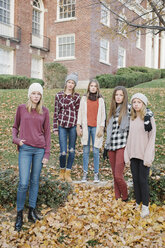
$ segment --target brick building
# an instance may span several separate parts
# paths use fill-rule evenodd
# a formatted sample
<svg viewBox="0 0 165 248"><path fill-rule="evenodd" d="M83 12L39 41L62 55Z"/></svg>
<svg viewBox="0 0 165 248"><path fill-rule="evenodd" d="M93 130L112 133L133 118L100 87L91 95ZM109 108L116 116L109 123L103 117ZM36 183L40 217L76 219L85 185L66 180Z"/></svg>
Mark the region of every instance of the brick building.
<svg viewBox="0 0 165 248"><path fill-rule="evenodd" d="M10 74L25 75L29 77L43 78L43 66L45 62L51 62L55 61L63 64L67 67L69 72L76 71L79 75L79 86L81 87L87 83L90 78L102 73L115 73L118 68L132 65L143 66L147 66L157 68L165 68L165 40L163 35L152 36L151 34L146 35L142 35L140 30L133 33L128 37L119 22L116 21L105 6L98 4L94 4L99 1L91 0L0 0L0 74ZM120 36L113 37L108 33L106 33L106 28L112 25L118 25ZM130 8L124 8L120 14L126 16L131 14L136 15L139 13Z"/></svg>

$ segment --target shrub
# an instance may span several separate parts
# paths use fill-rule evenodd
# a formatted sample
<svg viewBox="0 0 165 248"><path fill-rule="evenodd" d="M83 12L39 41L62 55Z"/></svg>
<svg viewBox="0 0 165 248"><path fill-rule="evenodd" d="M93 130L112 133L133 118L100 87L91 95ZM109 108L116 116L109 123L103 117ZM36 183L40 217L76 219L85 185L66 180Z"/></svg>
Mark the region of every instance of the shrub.
<svg viewBox="0 0 165 248"><path fill-rule="evenodd" d="M37 205L40 206L44 204L50 207L57 207L62 204L63 204L65 200L66 200L68 195L71 191L72 190L71 186L67 183L62 183L59 181L49 179L49 176L45 176L43 179L41 175L40 185L39 189ZM13 208L16 206L16 200L18 181L18 177L14 172L13 170L9 170L3 171L1 172L0 177L0 205L8 209ZM28 196L26 200L26 204L28 207Z"/></svg>
<svg viewBox="0 0 165 248"><path fill-rule="evenodd" d="M44 81L42 79L34 78L29 78L25 76L13 75L7 75L5 74L3 75L4 74L0 75L0 89L25 89L29 87L33 82L37 82L41 84L42 86L44 85Z"/></svg>
<svg viewBox="0 0 165 248"><path fill-rule="evenodd" d="M67 73L67 68L63 65L59 63L54 62L52 63L45 63L44 68L44 74L48 88L63 88L64 86L65 80Z"/></svg>
<svg viewBox="0 0 165 248"><path fill-rule="evenodd" d="M159 69L157 69L145 67L132 66L128 68L132 69L130 70L137 71L145 73L150 73L152 75L152 79L157 79L161 78L161 70Z"/></svg>
<svg viewBox="0 0 165 248"><path fill-rule="evenodd" d="M4 74L0 75L0 89L24 89L29 87L30 83L30 78L29 78L25 76L8 75L2 75Z"/></svg>
<svg viewBox="0 0 165 248"><path fill-rule="evenodd" d="M165 69L161 69L161 78L165 78Z"/></svg>

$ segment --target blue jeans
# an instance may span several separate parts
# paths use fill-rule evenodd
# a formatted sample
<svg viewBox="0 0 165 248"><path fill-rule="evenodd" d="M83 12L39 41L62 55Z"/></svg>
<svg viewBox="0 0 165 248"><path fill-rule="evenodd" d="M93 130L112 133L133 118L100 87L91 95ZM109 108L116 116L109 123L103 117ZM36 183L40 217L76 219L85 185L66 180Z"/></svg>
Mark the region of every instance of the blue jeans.
<svg viewBox="0 0 165 248"><path fill-rule="evenodd" d="M29 181L30 178L29 198L29 206L33 208L37 207L36 206L38 192L39 184L39 180L42 167L42 161L44 154L45 150L41 148L38 148L30 146L24 144L24 145L20 146L19 149L19 182L17 194L17 211L23 210L26 198L26 193L28 189Z"/></svg>
<svg viewBox="0 0 165 248"><path fill-rule="evenodd" d="M59 156L60 162L60 168L64 168L66 167L66 163L67 147L67 140L69 137L69 153L67 163L67 169L71 169L74 161L75 155L75 147L77 135L76 132L76 126L69 128L64 128L60 126L59 127L59 135L60 153L60 158Z"/></svg>
<svg viewBox="0 0 165 248"><path fill-rule="evenodd" d="M89 157L90 149L90 137L92 137L93 154L94 162L94 173L98 173L99 171L99 148L94 147L95 138L96 132L96 127L94 127L88 126L88 143L87 145L83 145L83 170L87 172L88 170Z"/></svg>

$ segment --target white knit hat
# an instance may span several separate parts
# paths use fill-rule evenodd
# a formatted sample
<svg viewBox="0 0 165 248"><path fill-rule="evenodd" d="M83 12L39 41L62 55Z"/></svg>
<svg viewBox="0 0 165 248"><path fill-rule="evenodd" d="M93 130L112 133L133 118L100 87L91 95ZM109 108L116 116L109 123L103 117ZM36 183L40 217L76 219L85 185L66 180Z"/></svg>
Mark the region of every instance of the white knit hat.
<svg viewBox="0 0 165 248"><path fill-rule="evenodd" d="M37 83L32 83L29 88L28 93L28 98L30 98L31 93L35 91L39 92L43 97L43 86L42 88L41 84Z"/></svg>
<svg viewBox="0 0 165 248"><path fill-rule="evenodd" d="M131 103L133 100L134 99L136 98L139 99L147 106L148 102L148 100L146 96L144 94L140 93L138 93L134 94L131 98Z"/></svg>

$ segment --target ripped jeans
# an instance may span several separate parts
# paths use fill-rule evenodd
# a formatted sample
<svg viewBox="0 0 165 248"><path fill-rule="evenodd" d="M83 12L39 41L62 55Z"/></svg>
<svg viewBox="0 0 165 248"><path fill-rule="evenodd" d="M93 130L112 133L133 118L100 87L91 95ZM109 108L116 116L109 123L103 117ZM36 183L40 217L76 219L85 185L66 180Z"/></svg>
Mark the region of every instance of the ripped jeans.
<svg viewBox="0 0 165 248"><path fill-rule="evenodd" d="M76 132L76 126L69 128L64 128L60 126L59 127L59 135L60 153L60 158L59 156L60 164L60 168L64 168L71 169L74 161L75 153L75 147L77 135ZM67 149L67 145L68 143L69 152L67 162L67 167L66 164Z"/></svg>

